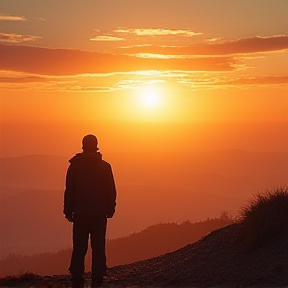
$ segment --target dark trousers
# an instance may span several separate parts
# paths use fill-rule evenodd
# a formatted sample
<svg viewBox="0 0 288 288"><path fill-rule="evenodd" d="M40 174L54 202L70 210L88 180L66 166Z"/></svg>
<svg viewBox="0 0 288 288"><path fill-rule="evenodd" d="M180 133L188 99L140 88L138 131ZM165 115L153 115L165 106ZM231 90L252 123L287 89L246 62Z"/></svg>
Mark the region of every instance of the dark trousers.
<svg viewBox="0 0 288 288"><path fill-rule="evenodd" d="M89 233L90 235L90 242L92 250L92 265L91 269L92 273L92 279L96 279L105 275L107 267L106 264L106 255L105 251L106 237L107 217L91 216L79 216L75 218L73 224L73 250L69 270L71 273L73 279L77 279L81 280L83 277L85 268L84 263L88 247Z"/></svg>

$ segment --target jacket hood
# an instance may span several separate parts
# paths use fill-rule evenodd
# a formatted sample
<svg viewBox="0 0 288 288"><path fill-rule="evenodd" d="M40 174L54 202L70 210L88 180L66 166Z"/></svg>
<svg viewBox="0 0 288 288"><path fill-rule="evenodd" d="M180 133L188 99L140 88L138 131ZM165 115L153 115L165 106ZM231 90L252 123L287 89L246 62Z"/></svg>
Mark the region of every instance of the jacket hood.
<svg viewBox="0 0 288 288"><path fill-rule="evenodd" d="M93 153L81 152L83 153L78 153L69 160L70 164L71 163L78 161L97 161L102 160L102 154L99 152Z"/></svg>

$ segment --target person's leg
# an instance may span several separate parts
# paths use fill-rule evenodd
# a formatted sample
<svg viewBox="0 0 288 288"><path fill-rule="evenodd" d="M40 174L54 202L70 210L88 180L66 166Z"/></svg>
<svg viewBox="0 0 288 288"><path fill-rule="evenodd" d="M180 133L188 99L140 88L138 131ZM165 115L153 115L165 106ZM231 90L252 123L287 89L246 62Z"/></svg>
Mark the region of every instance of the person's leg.
<svg viewBox="0 0 288 288"><path fill-rule="evenodd" d="M93 219L93 223L91 226L91 237L92 259L92 283L93 281L95 285L96 284L103 281L103 276L106 275L107 266L106 265L106 252L105 250L106 238L107 217L104 218L95 218Z"/></svg>
<svg viewBox="0 0 288 288"><path fill-rule="evenodd" d="M85 256L87 252L88 247L89 231L89 226L84 219L75 219L74 223L73 224L73 250L69 270L71 274L73 282L74 281L82 281L84 276L84 272L85 268L84 264Z"/></svg>

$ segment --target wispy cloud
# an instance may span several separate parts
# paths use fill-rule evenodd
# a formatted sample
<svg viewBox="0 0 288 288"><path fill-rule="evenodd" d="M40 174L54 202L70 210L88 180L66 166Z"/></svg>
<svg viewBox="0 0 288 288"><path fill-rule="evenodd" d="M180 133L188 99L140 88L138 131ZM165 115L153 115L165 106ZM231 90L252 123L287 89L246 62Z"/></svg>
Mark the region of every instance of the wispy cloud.
<svg viewBox="0 0 288 288"><path fill-rule="evenodd" d="M30 41L34 41L38 39L41 39L42 37L30 35L24 35L13 33L0 33L0 42L11 43L18 43Z"/></svg>
<svg viewBox="0 0 288 288"><path fill-rule="evenodd" d="M230 87L243 87L278 86L288 85L288 75L280 76L267 75L265 76L236 77L220 73L200 73L180 71L167 71L163 72L155 71L139 71L109 74L109 76L104 77L104 74L96 74L69 76L45 76L26 73L8 72L0 71L0 87L6 89L18 89L33 90L54 91L77 92L107 92L125 90L131 90L140 89L143 85L159 83L168 83L174 85L179 85L191 89L212 89Z"/></svg>
<svg viewBox="0 0 288 288"><path fill-rule="evenodd" d="M257 76L253 77L245 77L234 79L230 79L222 83L220 82L219 81L218 85L243 85L251 85L255 86L256 85L264 85L283 84L288 85L288 76Z"/></svg>
<svg viewBox="0 0 288 288"><path fill-rule="evenodd" d="M189 29L179 29L157 28L131 28L119 27L114 29L108 30L104 30L94 29L94 35L88 40L97 41L124 41L131 42L135 42L136 38L138 42L150 43L153 38L153 42L158 41L162 42L165 41L171 41L177 39L183 38L188 39L192 37L197 35L201 35L203 33L193 31Z"/></svg>
<svg viewBox="0 0 288 288"><path fill-rule="evenodd" d="M135 89L148 81L164 81L186 87L190 89L210 89L222 87L235 87L278 86L288 85L287 69L283 68L277 75L273 69L273 59L269 55L278 55L283 60L287 52L263 54L267 52L288 50L288 36L284 35L269 37L262 37L225 41L220 39L184 47L168 46L154 46L141 44L137 46L122 48L116 53L110 53L92 52L68 49L54 49L8 44L34 40L40 37L0 33L0 41L8 43L0 45L0 78L1 88L14 89L18 87L22 89L42 89L46 91L99 92L131 89ZM256 58L262 59L261 66L265 65L266 69L261 76L258 70L252 68L261 60L251 61ZM114 41L108 38L101 41Z"/></svg>
<svg viewBox="0 0 288 288"><path fill-rule="evenodd" d="M123 28L118 28L113 30L115 33L126 34L133 34L139 36L169 36L174 35L185 36L189 37L197 35L201 35L202 33L191 31L193 30L185 29L176 29L156 28L139 28L135 29Z"/></svg>
<svg viewBox="0 0 288 288"><path fill-rule="evenodd" d="M93 41L109 41L107 42L111 41L109 42L120 41L124 41L125 39L118 37L107 35L99 35L94 37L93 37L88 40Z"/></svg>
<svg viewBox="0 0 288 288"><path fill-rule="evenodd" d="M277 51L281 50L288 49L288 35L275 35L277 36L265 37L258 37L250 38L228 41L215 41L198 44L187 46L162 46L146 45L142 45L127 47L120 47L123 53L132 54L144 53L168 55L226 55L238 54L257 53L273 51Z"/></svg>
<svg viewBox="0 0 288 288"><path fill-rule="evenodd" d="M274 75L263 76L237 77L218 75L207 75L203 76L195 75L182 75L182 77L177 80L179 83L187 87L194 88L208 88L229 87L242 87L251 86L255 87L257 86L288 85L288 76L272 76Z"/></svg>
<svg viewBox="0 0 288 288"><path fill-rule="evenodd" d="M90 52L77 50L59 49L53 49L24 46L0 45L0 52L1 56L0 66L0 70L14 71L46 75L75 75L89 73L102 73L125 72L148 70L172 70L195 71L231 71L235 69L237 63L232 57L208 57L192 59L146 59L137 57L96 52Z"/></svg>
<svg viewBox="0 0 288 288"><path fill-rule="evenodd" d="M105 92L109 92L117 90L112 87L100 86L87 86L75 85L77 86L66 87L64 90L62 87L62 91L71 92L85 92L90 93Z"/></svg>
<svg viewBox="0 0 288 288"><path fill-rule="evenodd" d="M25 76L0 76L0 83L26 83L43 82L47 82L48 79L44 77L31 75L27 75Z"/></svg>
<svg viewBox="0 0 288 288"><path fill-rule="evenodd" d="M28 19L23 16L17 16L13 15L5 14L0 13L0 21L27 21Z"/></svg>

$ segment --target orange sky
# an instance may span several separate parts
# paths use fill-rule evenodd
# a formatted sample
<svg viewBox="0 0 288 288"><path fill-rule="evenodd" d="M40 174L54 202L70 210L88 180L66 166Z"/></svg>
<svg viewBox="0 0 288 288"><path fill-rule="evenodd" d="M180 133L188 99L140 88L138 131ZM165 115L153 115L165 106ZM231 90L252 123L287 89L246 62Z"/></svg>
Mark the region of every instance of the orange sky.
<svg viewBox="0 0 288 288"><path fill-rule="evenodd" d="M183 151L224 149L286 150L288 119L288 32L286 22L287 1L279 0L233 1L224 0L184 1L137 1L137 5L131 0L121 1L121 5L116 1L88 1L84 4L78 1L52 1L40 3L35 0L30 0L26 3L3 0L0 4L0 66L1 142L0 151L2 156L14 156L31 153L64 154L78 148L76 143L85 133L95 133L102 141L104 151L142 151L179 149ZM58 153L54 144L58 142L65 143L69 138L68 150L63 143ZM35 150L35 141L40 141L36 146L41 148Z"/></svg>

